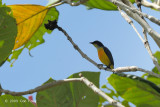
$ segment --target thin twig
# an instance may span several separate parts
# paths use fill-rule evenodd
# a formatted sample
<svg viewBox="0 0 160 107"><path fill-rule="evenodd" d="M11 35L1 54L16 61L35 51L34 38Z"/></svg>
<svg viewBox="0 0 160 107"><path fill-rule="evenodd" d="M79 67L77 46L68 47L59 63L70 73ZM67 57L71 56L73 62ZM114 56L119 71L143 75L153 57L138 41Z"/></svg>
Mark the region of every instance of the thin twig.
<svg viewBox="0 0 160 107"><path fill-rule="evenodd" d="M160 20L159 19L149 15L145 13L143 13L137 9L135 8L130 7L119 1L116 1L115 5L117 2L118 6L123 7L133 12L133 13L137 13L139 15L144 17L148 19L152 22L160 26ZM111 2L113 1L109 0L107 0Z"/></svg>
<svg viewBox="0 0 160 107"><path fill-rule="evenodd" d="M113 3L119 7L124 11L126 12L128 16L129 16L139 23L150 35L155 41L160 48L160 34L158 33L150 27L150 25L143 20L137 13L134 13L128 9L121 5L122 4L126 5L120 1L114 0L106 0L112 2ZM123 0L125 1L127 5L131 6L131 8L135 8L131 3L131 2L127 0Z"/></svg>
<svg viewBox="0 0 160 107"><path fill-rule="evenodd" d="M83 4L89 0L78 0L76 3L75 0L62 0L64 1L72 6L78 6L82 4Z"/></svg>
<svg viewBox="0 0 160 107"><path fill-rule="evenodd" d="M154 3L151 3L145 0L142 0L141 3L143 6L156 9L159 10L160 10L160 6Z"/></svg>
<svg viewBox="0 0 160 107"><path fill-rule="evenodd" d="M57 3L52 4L49 6L47 7L50 8L51 8L65 3L65 1L60 0L56 2Z"/></svg>
<svg viewBox="0 0 160 107"><path fill-rule="evenodd" d="M148 52L153 62L157 68L160 73L160 67L158 63L153 55L153 54L150 48L148 41L146 31L147 33L147 29L145 28L146 26L143 26L141 25L143 29L143 32L145 40L144 44L146 49L147 49ZM142 15L141 17L141 22L142 20L145 24L146 22L146 25L148 25L149 28L150 26L148 24L143 17ZM125 0L124 1L128 3L126 4L128 4L133 7L135 7L129 2L131 1ZM151 35L149 32L148 33ZM156 39L155 41L157 41ZM126 12L127 12L127 11L126 10ZM132 16L132 15L131 14L131 16ZM134 17L134 16L133 15L133 17ZM135 19L136 19L136 18L135 17ZM139 17L139 19L140 19L140 18ZM152 28L150 28L150 29L151 29ZM152 31L153 31L153 30L152 29ZM153 39L154 39L154 38L153 37ZM143 42L143 41L142 40L142 42Z"/></svg>
<svg viewBox="0 0 160 107"><path fill-rule="evenodd" d="M137 22L139 22L144 30L146 32L148 28L151 30L150 26L148 24L144 19L137 15L133 13L131 11L129 11L122 7L120 7L123 8L124 11L129 15L130 15L130 17L134 18ZM158 68L159 71L160 71L160 68L157 61L155 59L150 49L150 47L145 45L146 48L149 53L149 55L151 56L152 59L154 64L155 64L155 66ZM127 0L124 1L127 2L127 4L133 7L133 5ZM157 44L157 39L154 39L154 37L153 37L154 40L156 41ZM151 33L150 32L148 32L151 35ZM144 44L147 44L144 42ZM152 30L151 32L154 31ZM137 16L136 18L135 16ZM142 24L144 24L144 26ZM140 22L143 22L143 23ZM145 26L146 25L146 26ZM153 36L153 35L152 35ZM159 44L159 43L158 43ZM148 44L149 45L149 44ZM158 46L159 46L159 45Z"/></svg>
<svg viewBox="0 0 160 107"><path fill-rule="evenodd" d="M137 9L136 8L132 8L128 6L121 2L117 1L117 3L121 6L126 8L127 9L128 9L134 13L136 13L141 16L145 17L154 23L158 25L160 25L160 20L159 19L149 15L145 13L143 13Z"/></svg>
<svg viewBox="0 0 160 107"><path fill-rule="evenodd" d="M153 54L150 48L147 37L146 31L143 29L143 32L145 40L144 40L140 34L137 30L133 23L133 22L128 16L128 15L123 12L122 12L120 8L117 9L120 11L120 12L122 16L133 28L141 40L148 52L152 60L156 67L157 67L158 71L160 71L160 67L158 63L153 55Z"/></svg>
<svg viewBox="0 0 160 107"><path fill-rule="evenodd" d="M158 25L160 25L160 20L159 19L149 15L145 13L140 12L138 9L134 8L132 8L122 3L117 0L116 1L118 2L115 2L122 6L126 8L126 9L130 9L129 10L142 16L147 18L154 23ZM88 1L89 0L80 0L77 2L71 2L71 0L59 0L60 3L60 1L64 1L64 2L69 4L73 6L77 6L84 3ZM157 11L160 7L160 6L156 5L157 4L147 2L146 0L142 0L141 3L143 5L147 4L146 5L148 8L151 4L152 6L153 4L152 9L154 6L156 10L157 8ZM111 0L106 0L111 2L113 1Z"/></svg>
<svg viewBox="0 0 160 107"><path fill-rule="evenodd" d="M120 70L122 69L118 68L114 69L110 70L112 69L107 69L102 66L98 66L98 64L86 55L73 41L71 37L69 36L65 30L60 27L58 27L58 30L62 31L67 38L73 46L75 49L76 50L80 53L82 57L89 61L91 63L100 69L101 69L112 72L120 72L124 72ZM128 72L135 71L133 72L138 71L144 72L156 77L160 78L160 75L155 73L151 71L146 70L135 66L132 66L128 67L120 67L123 68L123 69L125 73L128 69Z"/></svg>
<svg viewBox="0 0 160 107"><path fill-rule="evenodd" d="M153 55L152 51L151 51L150 47L147 36L146 32L144 30L144 34L145 42L144 43L145 47L147 50L153 62L157 68L160 73L160 67L157 61Z"/></svg>
<svg viewBox="0 0 160 107"><path fill-rule="evenodd" d="M77 50L80 54L81 56L87 60L100 69L105 69L105 68L98 66L98 64L90 58L83 52L81 50L78 46L79 45L76 45L72 39L65 30L60 27L58 27L58 30L63 32L64 34L73 46L75 50Z"/></svg>
<svg viewBox="0 0 160 107"><path fill-rule="evenodd" d="M142 16L147 18L154 23L158 25L160 25L160 20L159 19L149 15L145 13L140 12L138 9L134 8L132 8L122 3L117 0L116 1L118 2L115 2L122 6L126 8L126 9L130 9L129 10ZM81 0L77 2L71 2L71 0L59 0L60 3L60 1L64 1L64 2L69 4L73 6L77 6L84 3L88 1L89 0ZM143 4L149 4L145 2L148 2L143 0L140 2ZM111 0L106 0L111 2L113 1ZM152 3L150 4L157 5L153 3ZM158 6L159 7L160 9L160 6Z"/></svg>
<svg viewBox="0 0 160 107"><path fill-rule="evenodd" d="M130 19L126 13L122 12L120 8L118 6L118 9L123 18L131 25L139 37L144 44L144 40L134 25L132 20Z"/></svg>

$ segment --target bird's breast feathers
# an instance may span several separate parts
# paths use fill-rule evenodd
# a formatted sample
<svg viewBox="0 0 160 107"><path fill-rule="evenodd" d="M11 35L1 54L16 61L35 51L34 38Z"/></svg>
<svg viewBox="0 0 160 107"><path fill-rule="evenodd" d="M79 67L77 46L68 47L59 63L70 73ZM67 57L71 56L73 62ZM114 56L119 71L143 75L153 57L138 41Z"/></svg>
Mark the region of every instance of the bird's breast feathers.
<svg viewBox="0 0 160 107"><path fill-rule="evenodd" d="M104 64L108 66L111 64L110 60L106 54L103 48L99 48L98 50L98 54L100 61Z"/></svg>

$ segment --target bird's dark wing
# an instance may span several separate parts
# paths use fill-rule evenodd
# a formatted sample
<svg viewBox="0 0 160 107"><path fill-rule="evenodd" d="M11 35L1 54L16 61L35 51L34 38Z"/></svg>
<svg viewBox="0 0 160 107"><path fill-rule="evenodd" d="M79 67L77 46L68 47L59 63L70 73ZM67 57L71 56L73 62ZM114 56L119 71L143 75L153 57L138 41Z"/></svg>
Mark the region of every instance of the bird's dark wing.
<svg viewBox="0 0 160 107"><path fill-rule="evenodd" d="M112 55L110 51L107 47L104 47L104 50L111 62L111 65L112 63L114 67L114 61Z"/></svg>

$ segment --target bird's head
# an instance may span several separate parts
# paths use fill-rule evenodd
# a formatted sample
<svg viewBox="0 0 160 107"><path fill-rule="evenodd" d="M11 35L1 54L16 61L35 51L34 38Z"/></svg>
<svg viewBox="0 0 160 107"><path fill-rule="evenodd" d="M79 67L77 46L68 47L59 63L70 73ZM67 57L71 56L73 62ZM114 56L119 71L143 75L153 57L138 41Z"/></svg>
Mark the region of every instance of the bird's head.
<svg viewBox="0 0 160 107"><path fill-rule="evenodd" d="M97 41L89 42L92 44L98 49L104 46L101 42L96 40Z"/></svg>

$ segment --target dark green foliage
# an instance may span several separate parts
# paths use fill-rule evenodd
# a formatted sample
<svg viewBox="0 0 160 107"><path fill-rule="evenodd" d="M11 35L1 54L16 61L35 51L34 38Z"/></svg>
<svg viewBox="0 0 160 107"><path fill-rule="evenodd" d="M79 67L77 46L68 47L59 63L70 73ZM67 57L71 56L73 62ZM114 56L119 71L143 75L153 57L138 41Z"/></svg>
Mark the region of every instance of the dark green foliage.
<svg viewBox="0 0 160 107"><path fill-rule="evenodd" d="M98 105L99 100L99 96L97 95L89 88L83 83L79 82L71 82L69 83L65 83L52 88L48 89L44 91L38 92L36 97L37 101L38 107L97 107ZM83 75L85 77L92 82L98 87L99 87L99 77L100 73L98 72L81 72ZM72 75L68 78L79 78L78 73ZM48 81L43 84L54 81L56 80L50 79Z"/></svg>

